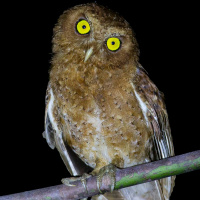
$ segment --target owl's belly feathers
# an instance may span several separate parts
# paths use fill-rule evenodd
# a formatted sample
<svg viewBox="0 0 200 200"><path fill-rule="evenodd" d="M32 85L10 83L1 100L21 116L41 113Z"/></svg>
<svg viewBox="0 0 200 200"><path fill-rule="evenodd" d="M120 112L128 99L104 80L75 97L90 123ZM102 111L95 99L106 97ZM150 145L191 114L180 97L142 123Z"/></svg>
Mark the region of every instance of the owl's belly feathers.
<svg viewBox="0 0 200 200"><path fill-rule="evenodd" d="M122 73L103 72L98 74L99 69L90 69L91 76L86 76L81 79L82 74L76 73L76 77L72 76L68 73L67 78L63 84L60 81L60 91L62 94L57 102L59 107L64 138L71 147L85 163L94 168L101 163L104 165L111 163L121 168L131 166L135 164L144 162L145 158L147 158L148 150L148 146L149 132L142 111L135 95L133 86L130 79Z"/></svg>

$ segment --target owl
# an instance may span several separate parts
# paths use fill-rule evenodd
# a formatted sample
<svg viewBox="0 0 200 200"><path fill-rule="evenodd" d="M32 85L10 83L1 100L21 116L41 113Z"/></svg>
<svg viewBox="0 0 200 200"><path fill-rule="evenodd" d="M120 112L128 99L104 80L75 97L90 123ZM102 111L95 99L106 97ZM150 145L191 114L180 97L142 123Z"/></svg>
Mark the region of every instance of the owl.
<svg viewBox="0 0 200 200"><path fill-rule="evenodd" d="M60 17L54 29L51 66L50 75L46 96L45 129L43 135L52 149L57 148L64 163L72 176L80 176L87 172L97 176L107 166L114 166L118 168L124 168L168 157L174 155L174 150L168 117L163 97L163 95L149 78L146 72L139 62L139 54L138 45L133 30L127 21L117 13L95 3L76 6L64 12ZM169 177L164 179L159 180L110 192L92 197L92 199L122 199L130 200L134 199L139 200L168 200L173 189L175 177Z"/></svg>

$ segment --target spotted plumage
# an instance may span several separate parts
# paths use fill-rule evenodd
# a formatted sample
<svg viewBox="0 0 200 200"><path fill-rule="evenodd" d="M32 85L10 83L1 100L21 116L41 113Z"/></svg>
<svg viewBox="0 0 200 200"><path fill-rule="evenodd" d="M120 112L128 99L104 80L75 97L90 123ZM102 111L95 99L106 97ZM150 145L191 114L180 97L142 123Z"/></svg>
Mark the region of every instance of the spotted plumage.
<svg viewBox="0 0 200 200"><path fill-rule="evenodd" d="M93 174L97 174L101 168L111 163L117 167L124 168L142 163L164 158L174 155L174 151L168 118L162 94L149 78L146 72L138 61L139 52L137 43L133 32L129 24L120 16L116 13L108 9L96 4L88 4L76 6L64 12L59 19L54 29L52 66L50 70L50 80L48 86L46 98L45 130L44 135L51 148L57 148L67 168L71 174L75 176L92 171ZM172 192L174 181L174 177L164 179L128 188L94 197L92 199L136 199L140 200L145 199L156 199L167 200ZM80 21L84 25L77 30L77 25ZM116 38L108 44L109 38ZM107 45L114 45L118 42L117 47ZM90 31L84 31L85 27Z"/></svg>

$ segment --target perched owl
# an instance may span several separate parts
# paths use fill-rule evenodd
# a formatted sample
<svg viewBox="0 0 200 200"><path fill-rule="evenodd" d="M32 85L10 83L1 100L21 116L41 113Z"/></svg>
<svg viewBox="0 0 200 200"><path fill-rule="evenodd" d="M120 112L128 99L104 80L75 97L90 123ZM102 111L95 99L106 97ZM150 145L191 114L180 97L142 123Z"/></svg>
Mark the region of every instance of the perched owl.
<svg viewBox="0 0 200 200"><path fill-rule="evenodd" d="M119 168L124 168L168 157L174 155L174 150L167 113L163 99L163 95L149 78L147 73L138 61L139 52L137 43L133 32L128 22L116 13L102 6L92 3L93 4L78 5L64 12L60 17L54 29L52 66L50 70L50 78L47 90L46 101L45 124L45 130L43 134L51 148L57 148L67 168L72 176L80 176L86 172L95 175L99 173L100 169L111 164ZM92 199L161 200L168 200L174 185L174 177L169 177L161 180L134 186L92 197Z"/></svg>

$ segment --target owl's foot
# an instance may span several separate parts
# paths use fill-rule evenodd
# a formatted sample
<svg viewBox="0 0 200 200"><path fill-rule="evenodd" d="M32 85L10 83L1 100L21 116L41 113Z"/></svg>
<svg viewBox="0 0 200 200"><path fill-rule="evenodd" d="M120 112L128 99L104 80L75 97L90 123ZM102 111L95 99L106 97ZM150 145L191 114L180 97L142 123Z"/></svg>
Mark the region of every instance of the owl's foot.
<svg viewBox="0 0 200 200"><path fill-rule="evenodd" d="M109 164L109 165L102 167L99 172L97 176L97 187L100 193L102 193L100 189L102 183L102 179L105 174L108 174L110 179L111 185L110 192L113 192L116 181L115 175L116 169L116 168L113 164Z"/></svg>
<svg viewBox="0 0 200 200"><path fill-rule="evenodd" d="M76 177L64 178L60 181L65 185L70 186L77 186L72 183L79 180L80 180L82 184L85 189L85 190L88 194L87 187L86 179L92 176L86 173L85 173L80 177Z"/></svg>

